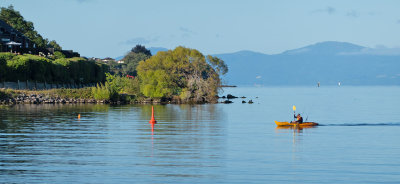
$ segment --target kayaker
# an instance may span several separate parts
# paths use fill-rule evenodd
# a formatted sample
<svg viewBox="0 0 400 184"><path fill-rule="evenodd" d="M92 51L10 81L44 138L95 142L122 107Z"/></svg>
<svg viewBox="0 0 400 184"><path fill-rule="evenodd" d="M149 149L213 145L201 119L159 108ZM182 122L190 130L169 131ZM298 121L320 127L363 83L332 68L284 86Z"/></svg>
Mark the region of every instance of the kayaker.
<svg viewBox="0 0 400 184"><path fill-rule="evenodd" d="M303 123L303 119L300 114L296 114L298 115L293 117L297 119L298 120L294 122L299 123Z"/></svg>

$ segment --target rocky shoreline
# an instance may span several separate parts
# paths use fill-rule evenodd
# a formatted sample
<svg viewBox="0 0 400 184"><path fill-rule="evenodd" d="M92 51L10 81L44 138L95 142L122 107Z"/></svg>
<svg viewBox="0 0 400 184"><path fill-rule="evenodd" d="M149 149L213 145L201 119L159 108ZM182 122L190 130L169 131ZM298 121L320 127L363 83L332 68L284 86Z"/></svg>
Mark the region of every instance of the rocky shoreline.
<svg viewBox="0 0 400 184"><path fill-rule="evenodd" d="M19 95L13 98L7 97L3 99L0 99L0 104L51 104L57 104L78 103L110 103L106 101L97 101L94 99L74 99L55 97L51 97L38 94L28 94L30 95L24 94L19 94Z"/></svg>
<svg viewBox="0 0 400 184"><path fill-rule="evenodd" d="M19 94L14 97L6 97L0 98L0 105L4 105L25 104L149 104L153 103L158 104L162 103L168 104L172 103L179 104L179 102L171 101L166 101L164 102L159 99L143 99L139 101L135 100L136 101L112 101L106 100L84 99L83 98L77 99L71 98L53 97L48 95L38 94ZM234 103L229 99L239 98L229 94L228 93L227 97L224 96L216 98L223 99L227 99L222 101L218 101L215 103L226 103L224 104ZM240 98L246 98L245 96Z"/></svg>

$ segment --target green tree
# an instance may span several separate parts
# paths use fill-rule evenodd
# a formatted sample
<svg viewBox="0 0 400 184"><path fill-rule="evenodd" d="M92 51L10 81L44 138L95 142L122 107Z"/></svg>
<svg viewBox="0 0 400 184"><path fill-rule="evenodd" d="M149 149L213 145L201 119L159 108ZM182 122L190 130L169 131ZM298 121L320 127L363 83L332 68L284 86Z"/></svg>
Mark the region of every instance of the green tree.
<svg viewBox="0 0 400 184"><path fill-rule="evenodd" d="M107 65L109 66L109 69L111 74L120 75L124 75L122 71L123 69L123 65L120 64L115 61L109 61Z"/></svg>
<svg viewBox="0 0 400 184"><path fill-rule="evenodd" d="M62 49L62 47L54 40L50 41L47 46L47 47L52 48L54 48L55 51L61 51Z"/></svg>
<svg viewBox="0 0 400 184"><path fill-rule="evenodd" d="M123 68L123 74L125 75L129 74L127 75L137 76L137 71L136 69L140 61L143 61L151 57L143 53L129 52L123 59L123 60L125 63L124 67Z"/></svg>
<svg viewBox="0 0 400 184"><path fill-rule="evenodd" d="M146 96L154 98L170 98L174 96L179 96L183 101L208 102L215 100L215 96L217 95L220 88L220 73L227 72L227 67L222 60L213 57L209 58L211 65L207 63L206 58L203 54L196 50L183 47L179 47L165 52L160 52L145 61L140 62L137 68L138 75L141 81L141 92Z"/></svg>
<svg viewBox="0 0 400 184"><path fill-rule="evenodd" d="M228 67L223 60L219 59L218 57L214 57L210 55L209 56L208 54L207 59L210 64L218 73L218 74L223 75L225 75L228 71Z"/></svg>
<svg viewBox="0 0 400 184"><path fill-rule="evenodd" d="M126 54L124 58L122 59L125 63L122 67L122 75L128 75L137 76L137 71L136 69L140 61L143 61L151 57L151 52L143 46L141 45L137 45L133 48L132 48L130 52Z"/></svg>
<svg viewBox="0 0 400 184"><path fill-rule="evenodd" d="M149 51L151 50L146 49L145 46L140 45L136 45L135 47L131 49L131 52L136 53L142 53L148 56L152 56L151 52Z"/></svg>

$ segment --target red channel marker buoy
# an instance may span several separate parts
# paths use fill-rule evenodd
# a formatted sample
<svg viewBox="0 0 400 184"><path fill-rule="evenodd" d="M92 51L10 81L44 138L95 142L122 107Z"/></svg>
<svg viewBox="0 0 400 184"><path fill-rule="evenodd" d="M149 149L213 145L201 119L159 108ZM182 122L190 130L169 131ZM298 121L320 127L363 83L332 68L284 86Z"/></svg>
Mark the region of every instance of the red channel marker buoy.
<svg viewBox="0 0 400 184"><path fill-rule="evenodd" d="M156 124L157 122L154 117L154 108L152 105L152 113L151 120L148 122L151 124Z"/></svg>
<svg viewBox="0 0 400 184"><path fill-rule="evenodd" d="M154 126L157 122L154 117L154 108L152 105L152 116L150 122L149 120L149 124L151 124L151 125L152 135L154 131Z"/></svg>

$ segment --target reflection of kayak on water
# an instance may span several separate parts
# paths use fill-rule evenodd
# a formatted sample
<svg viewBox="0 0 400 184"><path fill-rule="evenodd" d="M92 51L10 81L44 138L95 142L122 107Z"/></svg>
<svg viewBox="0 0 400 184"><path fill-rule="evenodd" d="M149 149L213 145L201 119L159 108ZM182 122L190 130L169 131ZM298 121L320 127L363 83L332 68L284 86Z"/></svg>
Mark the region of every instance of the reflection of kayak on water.
<svg viewBox="0 0 400 184"><path fill-rule="evenodd" d="M311 122L296 123L288 122L281 122L275 121L276 125L279 126L291 126L296 127L294 126L301 127L308 127L317 126L318 124L319 123Z"/></svg>

